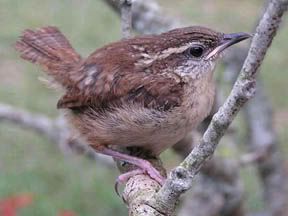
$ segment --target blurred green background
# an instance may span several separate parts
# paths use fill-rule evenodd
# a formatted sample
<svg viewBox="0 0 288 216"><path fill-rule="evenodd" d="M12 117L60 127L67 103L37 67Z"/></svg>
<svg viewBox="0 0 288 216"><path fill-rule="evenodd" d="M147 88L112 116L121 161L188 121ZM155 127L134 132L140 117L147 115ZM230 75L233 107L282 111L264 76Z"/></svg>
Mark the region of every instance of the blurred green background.
<svg viewBox="0 0 288 216"><path fill-rule="evenodd" d="M115 194L113 188L114 180L118 173L116 169L112 170L80 156L74 157L64 157L57 147L42 136L1 121L0 126L0 199L21 193L29 192L34 194L32 205L21 210L19 215L28 216L34 215L49 216L57 215L60 210L68 209L81 216L90 215L127 215L127 211L122 202ZM41 74L40 69L20 59L12 47L17 38L24 29L52 25L59 27L69 39L77 51L85 56L105 44L120 38L120 24L118 16L104 3L100 0L64 0L60 1L52 0L0 0L0 102L9 104L35 112L42 113L52 117L57 117L58 113L55 107L59 95L42 84L37 79ZM189 23L209 26L224 32L251 31L255 25L257 19L263 8L263 0L244 0L240 1L232 0L182 0L177 2L170 0L161 0L160 3L167 13L181 18ZM288 136L288 93L287 88L288 72L287 41L288 29L287 20L285 20L282 28L274 42L262 67L262 72L267 91L275 111L275 125L280 140L283 153L288 153L288 148L286 144ZM247 208L254 210L261 208L260 197L256 179L250 175L254 170L246 169L243 174L248 200ZM176 164L176 159L171 160L172 152L164 153L164 160L170 167Z"/></svg>

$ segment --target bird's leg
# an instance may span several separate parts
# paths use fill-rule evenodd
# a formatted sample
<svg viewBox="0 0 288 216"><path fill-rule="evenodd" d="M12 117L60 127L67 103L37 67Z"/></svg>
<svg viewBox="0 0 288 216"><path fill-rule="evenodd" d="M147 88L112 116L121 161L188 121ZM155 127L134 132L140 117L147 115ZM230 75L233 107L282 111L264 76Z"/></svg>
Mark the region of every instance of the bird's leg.
<svg viewBox="0 0 288 216"><path fill-rule="evenodd" d="M158 170L153 167L149 161L139 158L126 154L113 150L104 146L100 146L98 147L92 146L97 152L110 156L111 156L116 159L127 162L136 166L142 170L142 173L147 173L150 177L156 181L161 185L163 185L165 178L160 174ZM127 175L121 177L121 175L117 178L120 180L122 179L127 180L133 175L139 174L139 171L135 172L131 171L132 172L124 173Z"/></svg>

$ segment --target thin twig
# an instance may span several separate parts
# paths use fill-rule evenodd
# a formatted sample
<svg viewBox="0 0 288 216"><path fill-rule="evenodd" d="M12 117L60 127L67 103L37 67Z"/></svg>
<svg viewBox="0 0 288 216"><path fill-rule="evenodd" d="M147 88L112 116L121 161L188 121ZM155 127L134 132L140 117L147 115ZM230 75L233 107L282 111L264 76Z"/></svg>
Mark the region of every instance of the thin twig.
<svg viewBox="0 0 288 216"><path fill-rule="evenodd" d="M132 28L142 34L155 34L159 33L178 27L182 26L178 19L174 17L170 17L163 13L155 0L137 0L133 2L132 19ZM114 10L119 14L121 13L120 5L117 1L113 0L102 0L106 3Z"/></svg>
<svg viewBox="0 0 288 216"><path fill-rule="evenodd" d="M121 14L121 28L122 36L123 38L127 38L131 37L132 27L132 0L120 0Z"/></svg>

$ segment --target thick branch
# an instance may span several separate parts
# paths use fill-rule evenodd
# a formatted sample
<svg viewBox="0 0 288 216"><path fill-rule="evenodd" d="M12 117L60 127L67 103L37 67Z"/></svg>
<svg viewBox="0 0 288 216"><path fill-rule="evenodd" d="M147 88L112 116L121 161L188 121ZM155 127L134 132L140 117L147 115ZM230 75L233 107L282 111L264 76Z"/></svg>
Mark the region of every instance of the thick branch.
<svg viewBox="0 0 288 216"><path fill-rule="evenodd" d="M170 210L174 208L180 195L189 189L192 185L192 181L206 159L212 156L220 140L240 109L255 93L255 76L274 37L279 26L282 16L287 9L288 1L286 0L272 0L269 4L267 9L258 26L247 57L241 72L233 88L231 93L224 104L214 116L208 128L200 142L192 151L188 157L176 168L171 172L165 184L154 197L154 201L151 205L155 206L155 208L163 210L167 216L171 214Z"/></svg>

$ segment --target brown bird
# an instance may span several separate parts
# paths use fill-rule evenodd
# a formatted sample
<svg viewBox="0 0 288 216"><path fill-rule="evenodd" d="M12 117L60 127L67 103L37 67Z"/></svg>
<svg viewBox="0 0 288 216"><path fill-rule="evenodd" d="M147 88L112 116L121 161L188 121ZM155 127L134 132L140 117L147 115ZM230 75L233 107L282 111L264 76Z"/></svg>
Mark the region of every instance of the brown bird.
<svg viewBox="0 0 288 216"><path fill-rule="evenodd" d="M251 37L246 33L223 34L204 27L195 26L176 29L159 35L141 36L112 43L98 49L87 58L82 58L77 54L63 34L55 27L46 27L36 30L26 30L16 43L16 48L21 54L22 58L39 65L66 91L63 97L58 101L57 108L67 110L67 117L79 134L81 138L98 152L135 165L140 169L119 176L118 181L125 180L135 173L147 173L150 177L163 184L164 179L154 167L146 160L113 150L113 145L124 147L140 147L151 152L156 156L182 139L208 115L212 107L215 91L213 76L215 65L223 50L230 46Z"/></svg>

